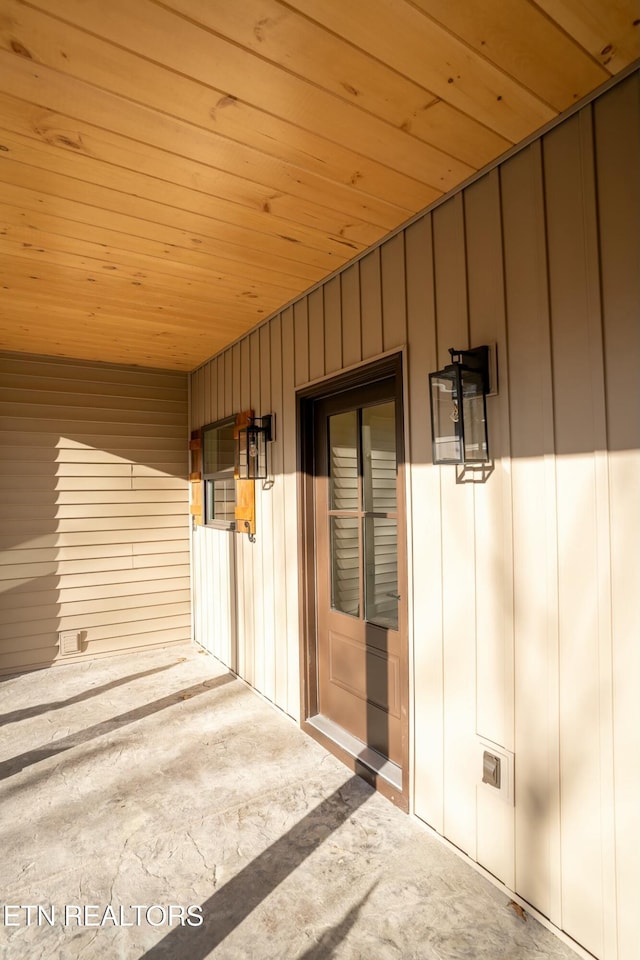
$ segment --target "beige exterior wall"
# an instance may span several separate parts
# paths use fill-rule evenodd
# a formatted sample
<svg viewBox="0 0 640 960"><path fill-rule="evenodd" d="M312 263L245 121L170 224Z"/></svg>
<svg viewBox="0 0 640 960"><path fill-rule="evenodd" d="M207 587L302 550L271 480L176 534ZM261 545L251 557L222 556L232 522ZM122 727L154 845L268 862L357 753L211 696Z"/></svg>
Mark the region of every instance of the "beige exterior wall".
<svg viewBox="0 0 640 960"><path fill-rule="evenodd" d="M132 368L11 355L0 355L0 673L56 663L190 640L189 545L187 470L187 375ZM81 651L77 657L59 657L58 632L80 631Z"/></svg>
<svg viewBox="0 0 640 960"><path fill-rule="evenodd" d="M639 886L640 578L640 280L639 184L640 100L636 73L192 374L192 428L249 407L276 415L272 486L257 491L257 542L200 528L195 539L196 639L230 663L258 690L294 717L299 717L298 588L295 389L395 348L404 350L407 428L413 731L413 811L599 958L631 960L637 950ZM500 392L487 403L494 471L485 483L456 483L455 469L432 466L427 374L448 362L448 348L497 343ZM515 805L507 804L481 784L481 737L515 754ZM224 617L209 583L214 575L224 584Z"/></svg>

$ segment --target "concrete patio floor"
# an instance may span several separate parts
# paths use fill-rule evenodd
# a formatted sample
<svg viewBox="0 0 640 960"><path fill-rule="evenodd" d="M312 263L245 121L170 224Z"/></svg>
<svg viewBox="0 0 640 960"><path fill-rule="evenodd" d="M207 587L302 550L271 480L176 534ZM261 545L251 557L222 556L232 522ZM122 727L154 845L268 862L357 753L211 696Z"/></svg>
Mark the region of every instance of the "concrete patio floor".
<svg viewBox="0 0 640 960"><path fill-rule="evenodd" d="M509 898L457 857L418 823L392 806L211 658L186 645L0 679L0 956L8 960L159 960L163 958L250 960L366 960L457 960L462 957L495 960L574 960L577 954L529 916L524 921L508 906Z"/></svg>

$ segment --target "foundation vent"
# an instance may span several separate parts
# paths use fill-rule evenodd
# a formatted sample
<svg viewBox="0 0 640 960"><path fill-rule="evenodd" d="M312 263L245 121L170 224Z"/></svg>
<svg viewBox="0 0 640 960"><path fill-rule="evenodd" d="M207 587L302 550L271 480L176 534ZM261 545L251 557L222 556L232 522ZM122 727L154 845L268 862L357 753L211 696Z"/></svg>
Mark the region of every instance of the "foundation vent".
<svg viewBox="0 0 640 960"><path fill-rule="evenodd" d="M61 656L68 656L77 654L81 652L80 637L80 631L61 631L59 634L59 652Z"/></svg>

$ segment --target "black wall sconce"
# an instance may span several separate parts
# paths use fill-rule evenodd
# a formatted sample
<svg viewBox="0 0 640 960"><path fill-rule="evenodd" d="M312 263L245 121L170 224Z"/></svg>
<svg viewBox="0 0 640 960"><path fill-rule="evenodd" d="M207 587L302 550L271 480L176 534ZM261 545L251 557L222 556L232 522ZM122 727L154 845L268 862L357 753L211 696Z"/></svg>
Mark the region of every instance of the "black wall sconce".
<svg viewBox="0 0 640 960"><path fill-rule="evenodd" d="M262 480L267 479L268 475L267 443L272 440L272 415L267 415L263 417L253 417L247 425L238 430L238 451L237 474L239 480Z"/></svg>
<svg viewBox="0 0 640 960"><path fill-rule="evenodd" d="M486 416L486 397L490 390L489 377L489 346L482 346L469 350L455 350L450 347L451 363L439 371L429 374L433 457L434 464L464 464L485 463L489 461L489 451Z"/></svg>

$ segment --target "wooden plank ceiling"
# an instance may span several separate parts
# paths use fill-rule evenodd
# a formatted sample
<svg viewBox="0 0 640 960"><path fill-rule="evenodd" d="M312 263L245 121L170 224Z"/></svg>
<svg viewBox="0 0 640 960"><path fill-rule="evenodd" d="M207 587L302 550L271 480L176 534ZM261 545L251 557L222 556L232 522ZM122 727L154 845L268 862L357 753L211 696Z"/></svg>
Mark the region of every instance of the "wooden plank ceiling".
<svg viewBox="0 0 640 960"><path fill-rule="evenodd" d="M202 0L0 0L0 345L3 349L189 370L442 195L633 61L638 55L638 0Z"/></svg>

